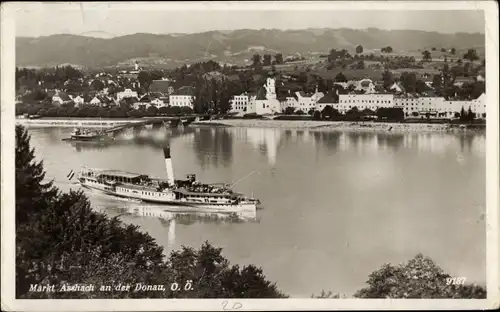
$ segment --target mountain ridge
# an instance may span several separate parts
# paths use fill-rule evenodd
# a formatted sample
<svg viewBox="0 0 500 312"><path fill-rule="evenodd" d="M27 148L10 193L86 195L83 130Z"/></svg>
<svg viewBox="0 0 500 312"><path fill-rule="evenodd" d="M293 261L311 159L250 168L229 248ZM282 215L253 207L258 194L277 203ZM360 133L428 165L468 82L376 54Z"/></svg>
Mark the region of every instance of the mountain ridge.
<svg viewBox="0 0 500 312"><path fill-rule="evenodd" d="M284 55L296 53L325 53L333 48L338 49L344 48L353 51L357 45L361 45L366 49L379 49L385 46L391 46L394 50L408 51L420 49L430 49L431 47L464 49L469 48L483 48L485 44L485 35L480 33L461 33L449 34L416 30L385 30L374 28L360 29L338 28L310 28L289 30L271 29L241 29L230 31L210 31L186 34L166 34L138 33L108 38L98 38L84 35L60 34L38 37L16 37L16 62L18 66L50 66L61 63L79 64L83 66L111 66L136 58L149 58L168 59L172 62L188 62L209 59L232 62L239 62L252 56L242 52L252 47L263 47L269 51L279 51ZM239 57L232 56L241 53Z"/></svg>

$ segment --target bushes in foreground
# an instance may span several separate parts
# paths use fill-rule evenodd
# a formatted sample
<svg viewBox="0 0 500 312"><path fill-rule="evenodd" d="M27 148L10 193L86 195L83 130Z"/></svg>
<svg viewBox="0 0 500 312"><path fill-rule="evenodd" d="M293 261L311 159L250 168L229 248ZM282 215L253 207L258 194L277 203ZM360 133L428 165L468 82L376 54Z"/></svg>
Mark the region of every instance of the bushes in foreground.
<svg viewBox="0 0 500 312"><path fill-rule="evenodd" d="M390 298L397 299L408 298L447 299L486 299L486 290L483 286L467 283L459 278L453 278L450 274L446 273L428 257L419 254L406 263L397 265L385 264L379 269L371 273L367 281L368 286L356 292L352 297L359 298ZM346 296L335 293L322 291L319 295L313 295L312 298L346 298Z"/></svg>

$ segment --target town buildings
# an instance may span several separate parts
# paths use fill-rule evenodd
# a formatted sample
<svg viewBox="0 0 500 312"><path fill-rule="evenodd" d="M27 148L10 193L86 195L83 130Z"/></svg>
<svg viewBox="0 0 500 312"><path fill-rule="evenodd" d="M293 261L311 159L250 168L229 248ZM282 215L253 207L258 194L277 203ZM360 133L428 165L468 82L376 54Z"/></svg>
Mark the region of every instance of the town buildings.
<svg viewBox="0 0 500 312"><path fill-rule="evenodd" d="M185 86L180 88L176 91L169 95L169 102L170 106L187 107L193 109L195 97L195 92L194 87L189 86Z"/></svg>
<svg viewBox="0 0 500 312"><path fill-rule="evenodd" d="M117 101L119 101L123 99L124 98L129 98L138 97L138 93L135 91L130 90L132 89L125 89L124 91L120 92L117 93Z"/></svg>
<svg viewBox="0 0 500 312"><path fill-rule="evenodd" d="M254 113L260 115L280 113L281 111L281 106L279 101L277 100L275 84L275 79L271 78L267 78L266 83L263 87L261 87L256 95L251 96L248 106L247 113Z"/></svg>
<svg viewBox="0 0 500 312"><path fill-rule="evenodd" d="M311 94L308 94L302 91L298 92L296 92L297 101L297 105L296 110L300 110L304 112L304 113L308 113L310 110L314 110L316 108L316 104L320 99L324 97L324 93L320 92L318 92L317 87L315 93Z"/></svg>
<svg viewBox="0 0 500 312"><path fill-rule="evenodd" d="M415 117L446 118L453 118L460 114L462 108L466 111L471 110L477 117L486 118L486 97L484 93L476 99L469 101L446 100L442 97L428 96L417 97L419 96L409 94L405 95L401 95L394 98L394 106L402 108L406 118Z"/></svg>
<svg viewBox="0 0 500 312"><path fill-rule="evenodd" d="M251 95L247 93L242 93L244 94L233 96L232 100L231 101L231 112L236 113L243 113L247 112L247 108L250 100Z"/></svg>
<svg viewBox="0 0 500 312"><path fill-rule="evenodd" d="M355 107L359 110L369 109L374 111L378 108L385 107L394 107L394 94L390 93L377 93L373 94L339 94L339 101L334 108L343 114Z"/></svg>
<svg viewBox="0 0 500 312"><path fill-rule="evenodd" d="M56 92L52 97L52 103L60 106L61 105L67 103L71 103L72 101L72 100L69 95L65 92L61 91L56 91Z"/></svg>

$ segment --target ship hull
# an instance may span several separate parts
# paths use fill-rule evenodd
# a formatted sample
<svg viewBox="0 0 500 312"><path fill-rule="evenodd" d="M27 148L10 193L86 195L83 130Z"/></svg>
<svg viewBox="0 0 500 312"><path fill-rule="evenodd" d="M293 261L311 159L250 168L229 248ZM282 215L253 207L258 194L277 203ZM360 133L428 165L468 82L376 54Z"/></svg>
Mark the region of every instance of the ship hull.
<svg viewBox="0 0 500 312"><path fill-rule="evenodd" d="M136 200L146 203L183 207L193 209L205 210L219 212L231 212L252 211L256 211L256 204L254 203L237 204L217 203L205 203L190 201L184 201L175 199L175 195L172 193L146 192L154 195L144 195L139 192L133 193L133 190L125 187L121 187L114 190L112 189L106 189L106 187L97 183L81 183L81 185L86 188L99 191L107 195L117 197ZM158 195L162 193L162 197Z"/></svg>
<svg viewBox="0 0 500 312"><path fill-rule="evenodd" d="M70 141L89 142L105 142L112 141L113 139L107 136L71 136L73 137L61 139L64 141Z"/></svg>

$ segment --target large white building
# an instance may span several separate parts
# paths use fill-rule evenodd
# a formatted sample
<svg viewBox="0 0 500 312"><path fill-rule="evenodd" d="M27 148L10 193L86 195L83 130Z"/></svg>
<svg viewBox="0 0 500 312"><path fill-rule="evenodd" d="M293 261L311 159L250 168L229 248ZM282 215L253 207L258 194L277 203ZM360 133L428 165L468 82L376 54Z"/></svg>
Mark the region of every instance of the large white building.
<svg viewBox="0 0 500 312"><path fill-rule="evenodd" d="M169 102L170 106L187 107L193 109L195 97L193 87L190 87L187 86L179 88L179 90L170 95L169 96Z"/></svg>
<svg viewBox="0 0 500 312"><path fill-rule="evenodd" d="M395 107L399 107L403 109L406 117L425 117L428 115L432 118L453 118L461 112L462 108L466 111L471 110L478 117L484 118L486 113L486 107L485 96L484 92L481 96L474 100L468 101L448 101L441 97L424 97L402 96L395 98Z"/></svg>
<svg viewBox="0 0 500 312"><path fill-rule="evenodd" d="M135 91L130 90L132 89L125 89L124 91L120 92L117 93L117 100L119 101L123 99L123 98L127 98L138 97L138 93Z"/></svg>
<svg viewBox="0 0 500 312"><path fill-rule="evenodd" d="M381 93L377 94L339 94L339 101L333 108L337 109L340 113L344 113L350 110L355 107L361 111L365 109L369 109L374 111L378 108L385 107L394 107L394 95L391 93Z"/></svg>
<svg viewBox="0 0 500 312"><path fill-rule="evenodd" d="M267 78L266 84L259 91L257 95L251 96L248 105L247 113L255 113L259 115L272 114L280 113L281 109L280 102L277 100L275 84L275 80L271 78Z"/></svg>
<svg viewBox="0 0 500 312"><path fill-rule="evenodd" d="M246 113L250 99L250 95L246 93L242 93L244 94L232 96L234 97L233 98L231 102L231 112L236 113Z"/></svg>
<svg viewBox="0 0 500 312"><path fill-rule="evenodd" d="M316 109L316 105L319 100L324 97L324 93L320 92L316 89L315 93L311 94L306 94L304 91L296 92L297 101L297 105L296 110L300 110L304 112L304 113L308 113L312 108L312 110Z"/></svg>
<svg viewBox="0 0 500 312"><path fill-rule="evenodd" d="M292 95L289 95L282 99L280 103L282 112L286 112L284 111L289 107L291 107L295 109L298 108L299 104L298 100L297 100L296 96Z"/></svg>

